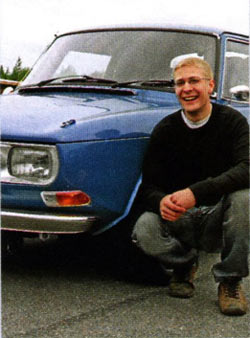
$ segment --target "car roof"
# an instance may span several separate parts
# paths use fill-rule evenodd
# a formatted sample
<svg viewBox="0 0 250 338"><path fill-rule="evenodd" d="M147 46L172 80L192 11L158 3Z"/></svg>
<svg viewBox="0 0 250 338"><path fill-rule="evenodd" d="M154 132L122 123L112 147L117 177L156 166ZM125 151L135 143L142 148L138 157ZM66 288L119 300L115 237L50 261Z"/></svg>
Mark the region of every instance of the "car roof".
<svg viewBox="0 0 250 338"><path fill-rule="evenodd" d="M249 36L244 34L226 30L222 28L218 27L209 26L191 25L175 24L171 24L163 23L165 24L155 23L137 23L135 24L129 24L111 25L95 26L87 28L66 32L56 35L56 37L83 32L103 31L108 30L145 30L149 29L150 30L175 30L201 33L206 34L216 35L220 35L224 33L232 34L243 37L248 38Z"/></svg>

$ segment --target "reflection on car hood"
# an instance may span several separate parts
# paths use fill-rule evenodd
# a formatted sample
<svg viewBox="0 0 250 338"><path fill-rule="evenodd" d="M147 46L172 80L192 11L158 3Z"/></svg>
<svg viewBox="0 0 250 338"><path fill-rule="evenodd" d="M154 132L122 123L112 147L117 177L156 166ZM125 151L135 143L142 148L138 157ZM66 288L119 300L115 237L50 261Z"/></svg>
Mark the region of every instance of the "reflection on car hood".
<svg viewBox="0 0 250 338"><path fill-rule="evenodd" d="M62 94L58 93L50 93L35 95L22 95L14 94L1 97L0 110L2 122L2 139L6 140L51 143L118 138L122 138L144 136L151 132L154 119L156 123L163 116L177 108L178 104L174 95L166 92L160 92L151 96L149 91L147 96L138 90L138 94L134 96L124 96L104 94L88 93L83 94L79 93ZM155 114L157 110L161 110L161 114ZM154 98L158 95L157 99Z"/></svg>

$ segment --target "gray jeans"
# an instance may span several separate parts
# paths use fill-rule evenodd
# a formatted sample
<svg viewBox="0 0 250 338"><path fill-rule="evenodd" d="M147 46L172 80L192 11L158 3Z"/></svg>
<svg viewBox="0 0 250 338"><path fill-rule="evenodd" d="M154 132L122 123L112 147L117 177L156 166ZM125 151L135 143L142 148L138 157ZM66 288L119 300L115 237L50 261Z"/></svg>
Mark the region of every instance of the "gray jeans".
<svg viewBox="0 0 250 338"><path fill-rule="evenodd" d="M175 222L165 221L157 214L150 212L143 213L136 222L132 235L132 240L148 255L156 257L165 267L172 268L178 268L187 266L197 260L199 250L203 250L207 252L221 252L221 262L214 265L212 270L216 281L218 282L226 278L239 278L246 277L248 273L249 231L249 190L247 189L235 192L223 197L217 205L211 206L195 207L189 210Z"/></svg>

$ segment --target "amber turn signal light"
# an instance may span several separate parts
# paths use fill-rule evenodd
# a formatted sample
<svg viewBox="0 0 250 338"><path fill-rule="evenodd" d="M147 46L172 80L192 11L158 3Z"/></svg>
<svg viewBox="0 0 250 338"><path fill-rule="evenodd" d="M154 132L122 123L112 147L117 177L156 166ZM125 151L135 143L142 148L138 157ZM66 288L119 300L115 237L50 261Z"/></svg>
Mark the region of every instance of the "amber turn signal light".
<svg viewBox="0 0 250 338"><path fill-rule="evenodd" d="M41 193L42 198L45 204L50 207L71 207L89 205L91 202L91 198L85 193L81 191L45 191Z"/></svg>

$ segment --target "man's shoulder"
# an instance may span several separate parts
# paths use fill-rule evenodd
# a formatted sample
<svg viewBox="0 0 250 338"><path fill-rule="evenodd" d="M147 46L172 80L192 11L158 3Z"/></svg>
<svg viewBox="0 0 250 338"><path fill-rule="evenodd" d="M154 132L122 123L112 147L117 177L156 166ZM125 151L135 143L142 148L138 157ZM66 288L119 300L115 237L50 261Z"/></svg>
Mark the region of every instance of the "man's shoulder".
<svg viewBox="0 0 250 338"><path fill-rule="evenodd" d="M232 107L227 105L217 104L219 103L213 103L213 110L215 117L220 118L220 117L225 118L228 120L231 118L234 119L246 119L239 111Z"/></svg>
<svg viewBox="0 0 250 338"><path fill-rule="evenodd" d="M232 107L224 105L217 104L213 104L213 107L212 120L210 125L211 127L221 131L224 130L228 135L232 133L235 134L239 134L244 131L244 132L248 132L249 130L249 126L247 118L243 115L237 110Z"/></svg>
<svg viewBox="0 0 250 338"><path fill-rule="evenodd" d="M166 116L161 120L158 122L154 128L154 131L157 131L162 129L169 128L172 126L176 126L177 125L182 121L181 114L181 110L176 111Z"/></svg>

